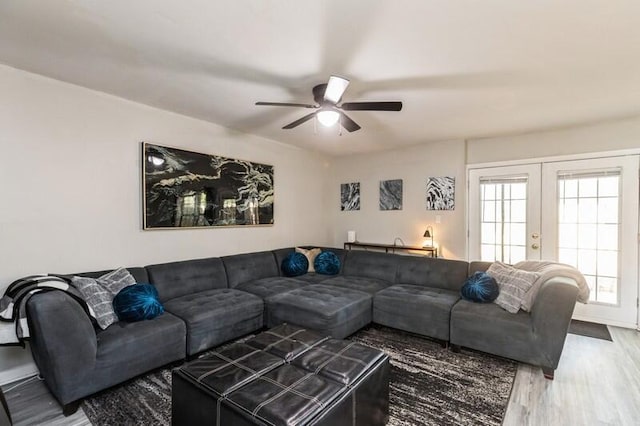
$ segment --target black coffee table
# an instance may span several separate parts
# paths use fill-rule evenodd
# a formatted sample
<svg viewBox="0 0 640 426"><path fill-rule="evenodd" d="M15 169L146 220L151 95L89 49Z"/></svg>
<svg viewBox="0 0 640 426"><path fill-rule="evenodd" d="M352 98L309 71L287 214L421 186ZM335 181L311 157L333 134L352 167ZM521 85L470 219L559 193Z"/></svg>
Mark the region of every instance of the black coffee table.
<svg viewBox="0 0 640 426"><path fill-rule="evenodd" d="M382 352L350 341L333 339L300 327L283 324L262 333L243 343L232 344L173 370L172 403L172 425L222 425L226 426L247 425L384 425L388 420L389 392L389 357Z"/></svg>

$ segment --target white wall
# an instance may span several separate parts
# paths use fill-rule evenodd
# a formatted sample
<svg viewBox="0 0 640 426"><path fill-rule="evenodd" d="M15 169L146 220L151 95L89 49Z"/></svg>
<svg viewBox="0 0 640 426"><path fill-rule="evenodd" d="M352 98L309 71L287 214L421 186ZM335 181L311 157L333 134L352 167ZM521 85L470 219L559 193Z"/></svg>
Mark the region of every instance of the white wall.
<svg viewBox="0 0 640 426"><path fill-rule="evenodd" d="M440 255L449 258L465 258L465 207L466 193L465 170L465 141L448 141L421 145L404 149L349 156L333 159L331 166L331 182L327 189L326 199L329 200L326 210L333 220L333 245L340 246L346 241L348 230L356 230L358 241L391 244L397 236L408 245L422 245L426 239L422 237L427 225L434 227L435 242L440 248ZM440 176L452 176L456 177L455 211L426 211L426 178ZM379 181L389 179L403 179L403 209L399 211L379 211ZM340 183L360 182L361 198L361 209L357 211L340 211ZM441 224L435 224L436 215L441 216Z"/></svg>
<svg viewBox="0 0 640 426"><path fill-rule="evenodd" d="M272 141L237 133L213 124L185 117L0 65L0 218L0 292L14 279L30 274L45 272L75 272L246 252L303 244L329 244L331 240L321 195L325 193L323 178L328 164L325 157ZM147 231L141 229L141 141L271 164L275 166L275 225L267 227ZM20 348L0 348L0 383L34 371L29 352Z"/></svg>
<svg viewBox="0 0 640 426"><path fill-rule="evenodd" d="M634 117L625 119L572 127L550 131L529 133L518 135L481 139L472 139L468 141L467 162L473 164L498 161L519 160L540 157L546 157L588 153L595 153L609 151L640 148L640 117Z"/></svg>

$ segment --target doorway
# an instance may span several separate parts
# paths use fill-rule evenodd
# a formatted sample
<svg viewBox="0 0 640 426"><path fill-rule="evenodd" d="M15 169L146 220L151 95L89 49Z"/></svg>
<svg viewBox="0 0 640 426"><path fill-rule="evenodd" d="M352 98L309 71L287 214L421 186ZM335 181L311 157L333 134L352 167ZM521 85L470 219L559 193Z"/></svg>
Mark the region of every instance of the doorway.
<svg viewBox="0 0 640 426"><path fill-rule="evenodd" d="M468 256L470 260L499 261L513 264L526 259L551 260L569 264L579 269L585 276L591 290L589 304L576 304L574 318L590 321L634 328L638 325L638 251L639 155L563 161L550 161L527 164L469 169Z"/></svg>

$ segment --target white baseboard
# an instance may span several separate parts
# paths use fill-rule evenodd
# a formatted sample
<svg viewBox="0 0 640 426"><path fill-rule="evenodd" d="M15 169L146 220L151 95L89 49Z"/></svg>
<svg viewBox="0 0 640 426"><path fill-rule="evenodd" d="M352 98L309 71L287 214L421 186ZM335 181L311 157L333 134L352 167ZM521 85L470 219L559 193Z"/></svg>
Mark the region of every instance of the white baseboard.
<svg viewBox="0 0 640 426"><path fill-rule="evenodd" d="M0 371L0 385L4 385L38 374L38 370L35 363L31 362L23 365L18 366L8 370Z"/></svg>

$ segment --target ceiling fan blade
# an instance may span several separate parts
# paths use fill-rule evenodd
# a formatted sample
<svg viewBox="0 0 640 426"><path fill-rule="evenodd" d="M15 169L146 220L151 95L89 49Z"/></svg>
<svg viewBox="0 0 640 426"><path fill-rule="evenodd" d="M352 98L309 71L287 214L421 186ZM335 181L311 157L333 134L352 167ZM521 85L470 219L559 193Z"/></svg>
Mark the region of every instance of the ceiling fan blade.
<svg viewBox="0 0 640 426"><path fill-rule="evenodd" d="M339 107L345 110L349 111L358 110L381 111L401 111L403 104L399 101L394 101L392 102L350 102L344 103Z"/></svg>
<svg viewBox="0 0 640 426"><path fill-rule="evenodd" d="M283 129L291 129L298 126L316 116L316 112L313 112L283 127Z"/></svg>
<svg viewBox="0 0 640 426"><path fill-rule="evenodd" d="M293 107L314 108L314 109L319 107L318 106L309 104L294 103L290 103L268 102L256 102L255 105L264 106L274 106Z"/></svg>
<svg viewBox="0 0 640 426"><path fill-rule="evenodd" d="M340 101L346 89L349 84L349 80L341 77L335 76L330 76L324 95L324 100L327 100L334 104Z"/></svg>
<svg viewBox="0 0 640 426"><path fill-rule="evenodd" d="M347 131L352 132L359 130L361 128L358 124L345 114L341 112L340 124L344 127Z"/></svg>

